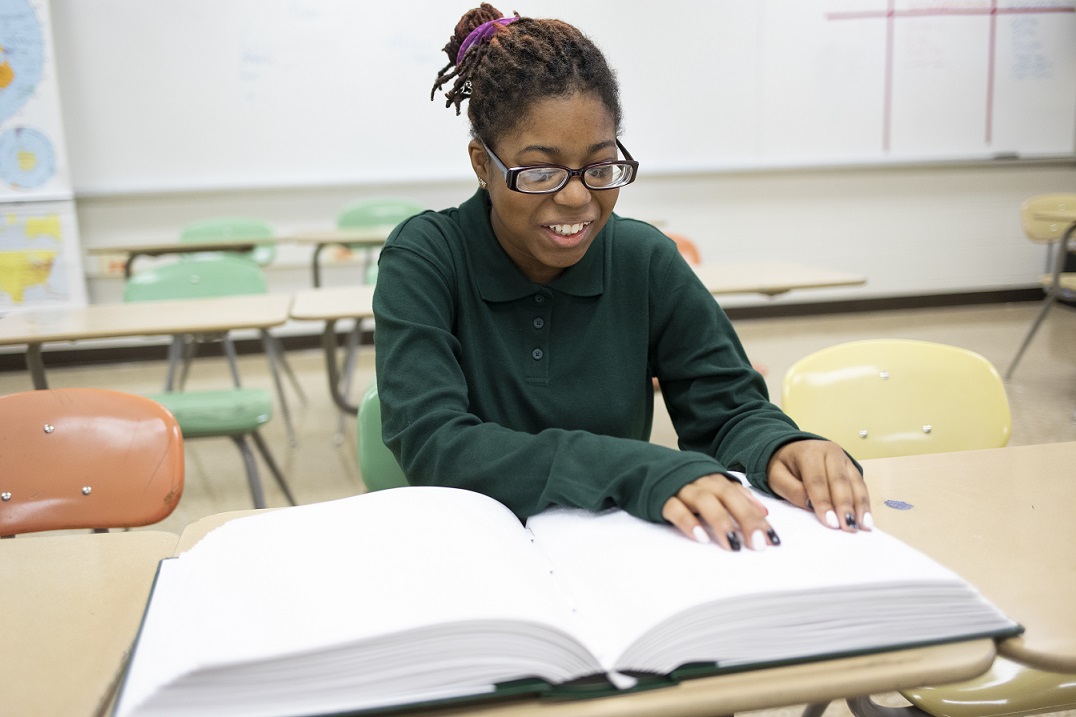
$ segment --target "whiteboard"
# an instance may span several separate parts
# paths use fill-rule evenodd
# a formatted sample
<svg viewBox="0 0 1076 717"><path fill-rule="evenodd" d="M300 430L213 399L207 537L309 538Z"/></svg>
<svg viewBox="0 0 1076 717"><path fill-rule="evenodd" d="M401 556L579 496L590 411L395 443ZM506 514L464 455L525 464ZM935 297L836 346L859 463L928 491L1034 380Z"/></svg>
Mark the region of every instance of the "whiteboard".
<svg viewBox="0 0 1076 717"><path fill-rule="evenodd" d="M641 0L500 0L501 11L567 19L592 37L605 52L620 79L625 115L623 141L647 173L663 173L897 163L1076 156L1076 0ZM441 50L463 10L478 3L416 0L406 4L340 0L52 0L59 75L73 185L78 195L447 180L469 178L467 120L429 97L435 76L447 59Z"/></svg>

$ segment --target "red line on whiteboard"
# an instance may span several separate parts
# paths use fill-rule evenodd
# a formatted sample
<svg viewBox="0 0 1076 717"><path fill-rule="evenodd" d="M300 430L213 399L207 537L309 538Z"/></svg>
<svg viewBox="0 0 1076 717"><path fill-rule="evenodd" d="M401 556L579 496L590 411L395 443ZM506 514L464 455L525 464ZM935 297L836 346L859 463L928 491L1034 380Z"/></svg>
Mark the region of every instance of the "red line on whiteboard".
<svg viewBox="0 0 1076 717"><path fill-rule="evenodd" d="M985 142L988 146L992 141L992 132L997 36L997 15L1060 13L1076 13L1076 7L1042 6L1003 8L997 7L997 0L991 0L990 8L939 8L895 10L895 0L887 0L887 8L883 11L834 12L825 14L826 20L886 19L886 38L884 78L883 121L883 151L890 152L894 54L894 25L897 18L937 16L976 16L987 15L991 18L988 42L988 67L985 132Z"/></svg>
<svg viewBox="0 0 1076 717"><path fill-rule="evenodd" d="M985 112L985 143L988 147L992 142L992 130L994 102L996 53L997 37L997 0L991 0L990 26L988 44L987 67L987 92Z"/></svg>
<svg viewBox="0 0 1076 717"><path fill-rule="evenodd" d="M894 54L894 0L888 0L888 7L886 15L886 47L885 66L883 136L882 140L883 150L887 154L890 150L892 106Z"/></svg>

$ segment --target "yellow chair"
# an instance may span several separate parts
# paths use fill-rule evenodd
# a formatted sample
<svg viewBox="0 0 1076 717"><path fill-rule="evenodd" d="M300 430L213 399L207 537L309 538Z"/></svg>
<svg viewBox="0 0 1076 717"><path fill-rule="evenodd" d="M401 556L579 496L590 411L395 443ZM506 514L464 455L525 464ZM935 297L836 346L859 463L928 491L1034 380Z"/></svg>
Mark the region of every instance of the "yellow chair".
<svg viewBox="0 0 1076 717"><path fill-rule="evenodd" d="M361 477L368 491L372 491L409 485L395 457L385 445L382 438L381 411L376 381L368 389L360 402L357 421L358 431L358 454Z"/></svg>
<svg viewBox="0 0 1076 717"><path fill-rule="evenodd" d="M1011 416L1004 386L994 366L982 356L968 350L937 343L897 339L881 339L846 343L820 350L796 362L784 376L781 407L803 428L836 441L853 455L861 459L1006 446L1011 433ZM1022 667L999 657L986 675L968 682L902 692L911 707L884 707L863 696L847 700L850 711L857 717L981 717L1026 714L1076 706L1076 676L1047 673ZM818 703L807 707L803 717L821 717L827 705Z"/></svg>
<svg viewBox="0 0 1076 717"><path fill-rule="evenodd" d="M1004 386L994 366L982 356L961 348L930 342L896 339L882 339L846 343L820 350L796 362L784 376L781 408L806 430L817 433L842 445L854 457L864 459L1006 446L1011 433L1011 416Z"/></svg>
<svg viewBox="0 0 1076 717"><path fill-rule="evenodd" d="M1020 210L1021 224L1026 237L1032 242L1048 244L1058 243L1049 273L1042 276L1040 280L1046 294L1040 308L1005 374L1005 380L1009 379L1051 307L1059 300L1076 301L1076 272L1064 272L1069 253L1076 250L1071 240L1076 230L1076 193L1057 193L1033 196L1024 202Z"/></svg>
<svg viewBox="0 0 1076 717"><path fill-rule="evenodd" d="M182 495L184 480L184 451L182 434L174 416L160 404L144 397L117 391L92 388L61 388L23 392L0 397L0 536L61 529L92 529L98 532L158 523L172 513Z"/></svg>

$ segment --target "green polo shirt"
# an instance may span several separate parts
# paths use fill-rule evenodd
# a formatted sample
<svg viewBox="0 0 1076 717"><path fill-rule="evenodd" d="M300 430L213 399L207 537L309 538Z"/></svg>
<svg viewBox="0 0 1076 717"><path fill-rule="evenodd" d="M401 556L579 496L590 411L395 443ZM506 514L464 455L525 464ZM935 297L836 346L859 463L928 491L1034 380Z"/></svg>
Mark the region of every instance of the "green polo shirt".
<svg viewBox="0 0 1076 717"><path fill-rule="evenodd" d="M377 384L381 400L384 438L412 484L455 486L489 494L523 518L557 504L595 511L616 506L650 521L661 521L662 505L684 485L704 475L734 470L745 472L752 484L767 490L765 471L773 451L789 441L816 437L803 432L769 400L763 378L753 370L727 317L669 239L651 225L613 215L581 261L544 286L526 279L497 242L490 226L488 194L481 191L457 208L418 215L397 227L382 250L374 299ZM653 411L652 376L659 377L664 398L678 436L679 450L649 443Z"/></svg>

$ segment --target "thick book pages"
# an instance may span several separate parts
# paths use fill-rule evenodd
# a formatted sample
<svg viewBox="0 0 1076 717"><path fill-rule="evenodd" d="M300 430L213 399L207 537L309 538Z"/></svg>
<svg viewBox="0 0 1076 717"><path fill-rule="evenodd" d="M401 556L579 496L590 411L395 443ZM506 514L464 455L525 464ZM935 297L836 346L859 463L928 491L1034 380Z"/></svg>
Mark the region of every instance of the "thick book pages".
<svg viewBox="0 0 1076 717"><path fill-rule="evenodd" d="M781 502L764 499L784 544L758 552L732 553L690 541L669 526L650 524L616 510L596 515L571 509L553 509L521 525L508 509L484 495L454 489L408 487L255 515L224 524L180 557L162 562L116 708L116 715L318 715L488 695L500 684L536 678L552 686L602 674L615 686L630 685L629 673L668 674L686 666L708 665L715 671L1017 632L1019 628L956 575L881 531L847 534L821 527L813 516Z"/></svg>

